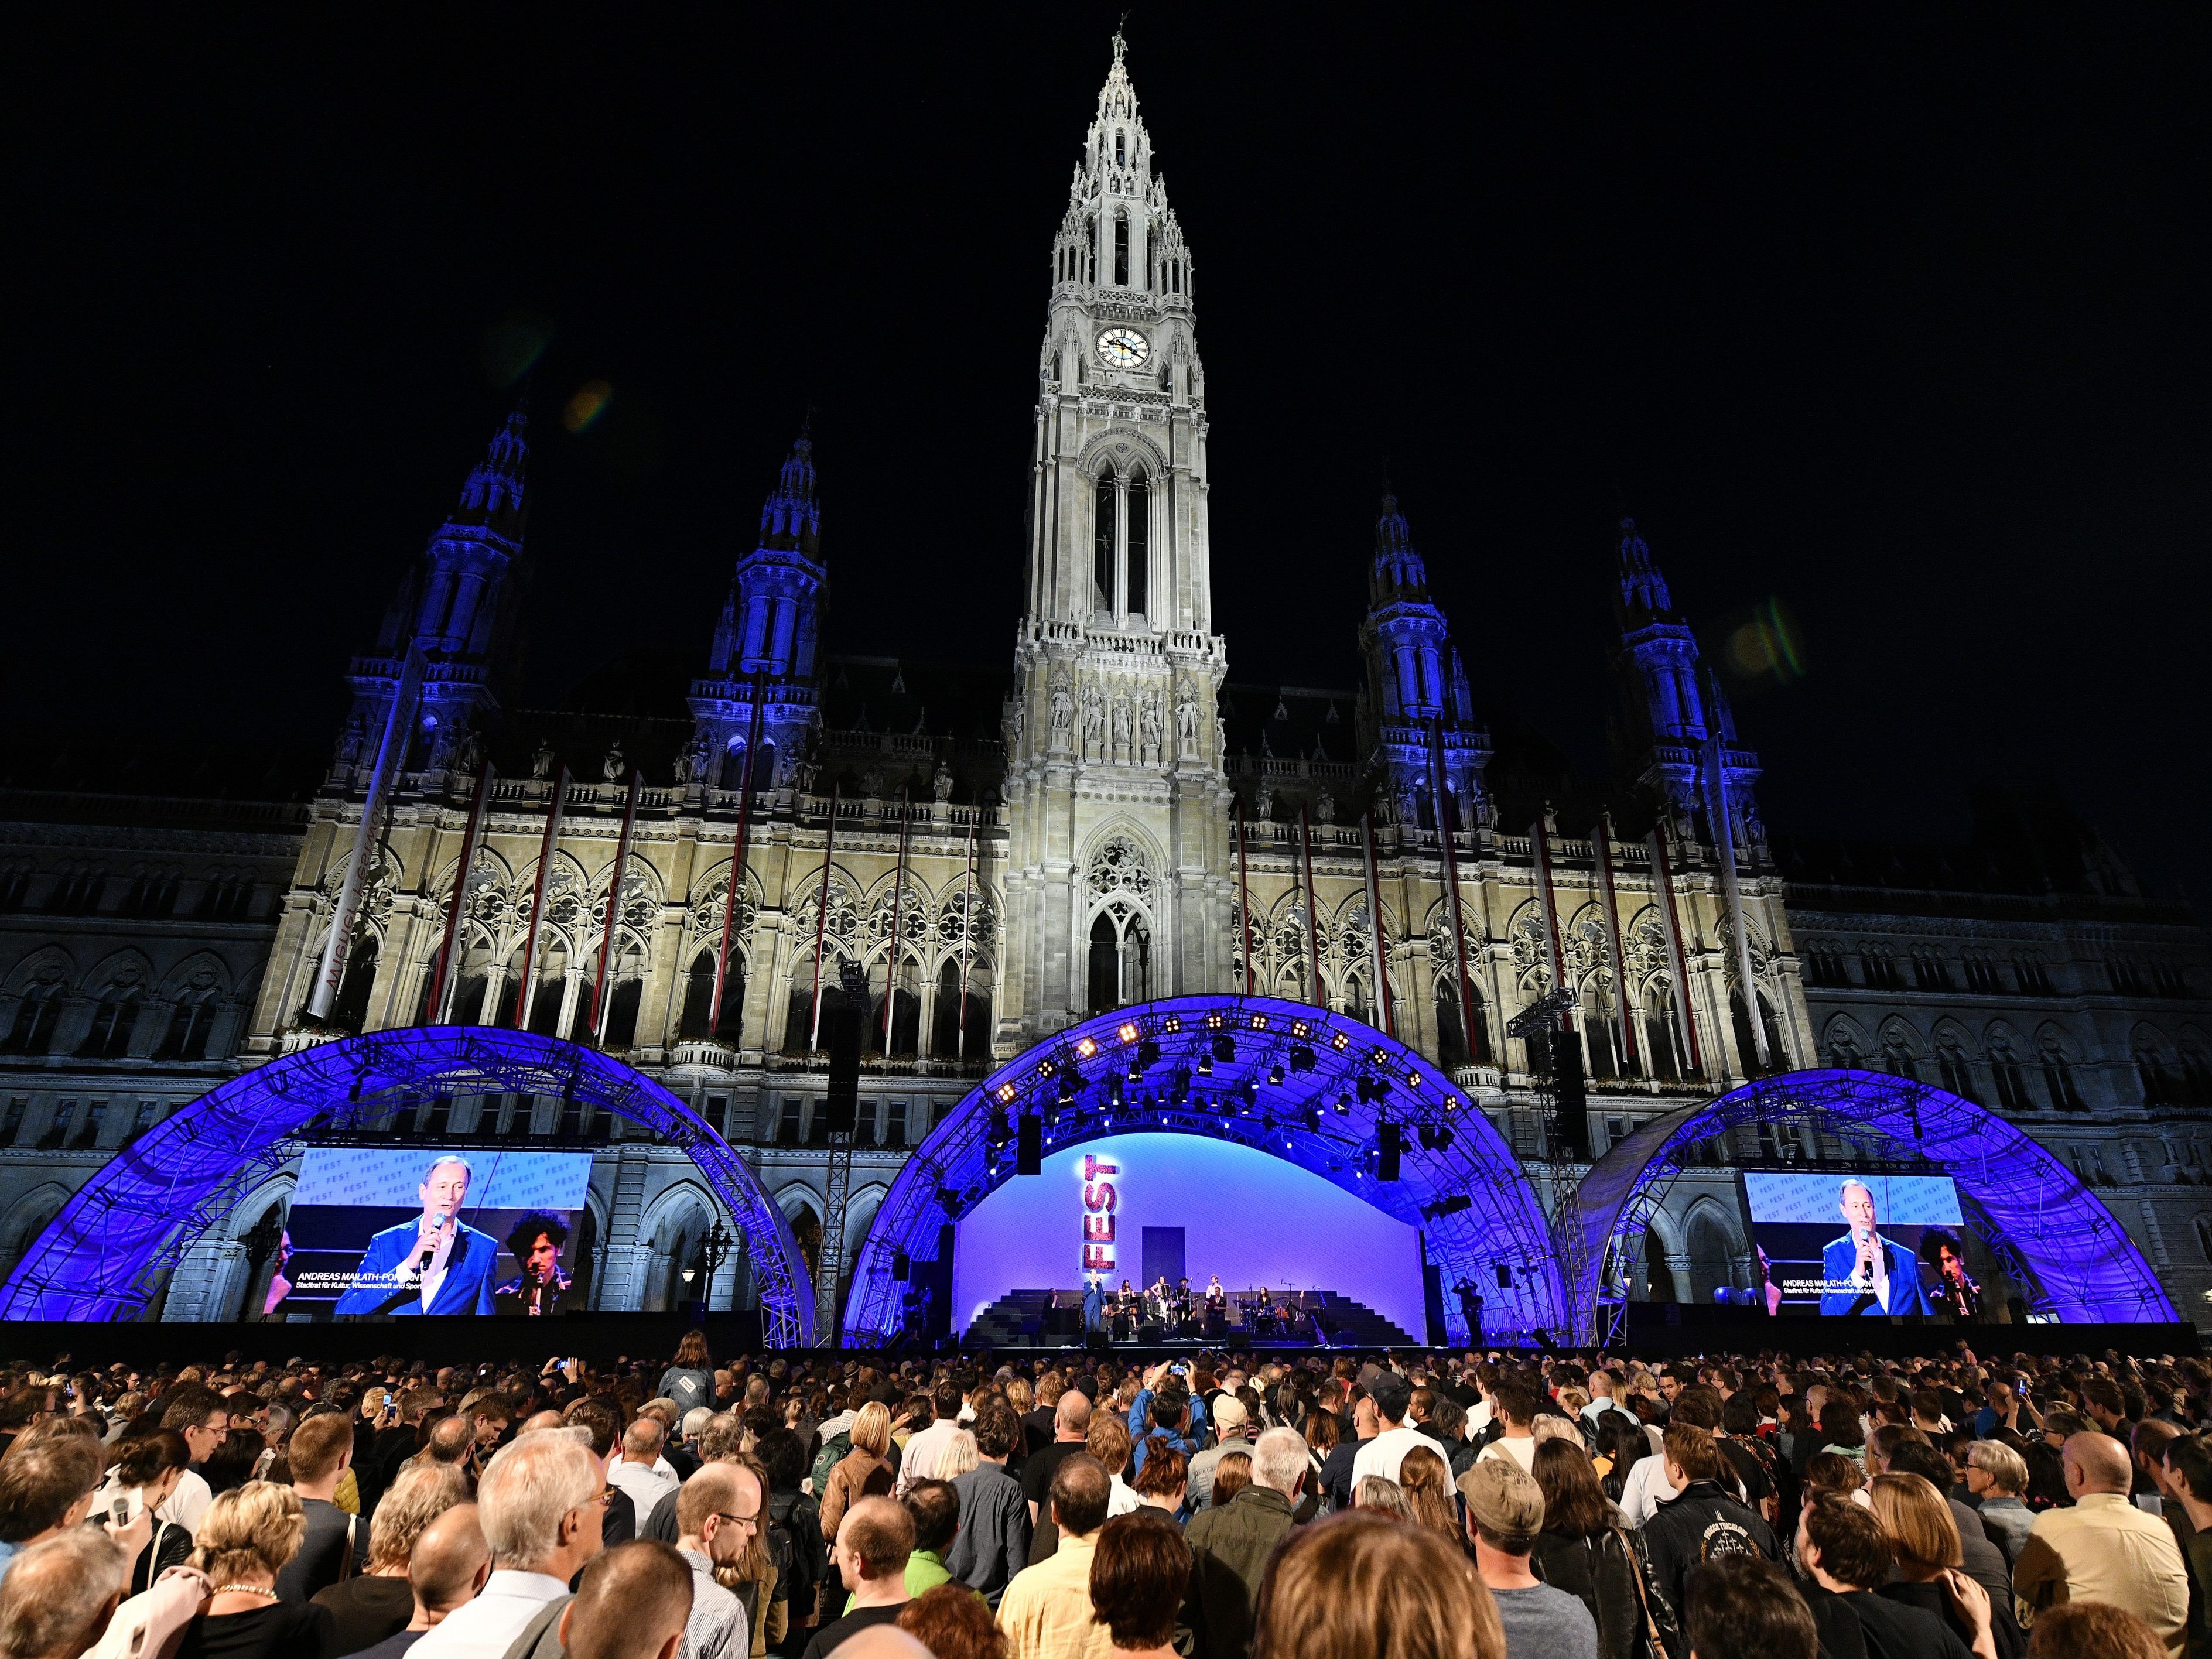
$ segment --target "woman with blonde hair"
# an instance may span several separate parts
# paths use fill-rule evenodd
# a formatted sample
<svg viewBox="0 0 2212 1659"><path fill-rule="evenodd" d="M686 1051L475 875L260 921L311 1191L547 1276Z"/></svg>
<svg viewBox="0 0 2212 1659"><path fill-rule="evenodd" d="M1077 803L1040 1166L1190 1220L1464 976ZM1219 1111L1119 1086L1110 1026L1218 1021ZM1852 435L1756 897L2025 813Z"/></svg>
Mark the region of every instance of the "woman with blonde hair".
<svg viewBox="0 0 2212 1659"><path fill-rule="evenodd" d="M300 1549L307 1526L301 1500L289 1487L254 1480L216 1496L197 1525L191 1565L205 1574L213 1595L184 1632L174 1659L325 1659L337 1649L335 1626L329 1610L313 1603L279 1601L275 1586L276 1576Z"/></svg>
<svg viewBox="0 0 2212 1659"><path fill-rule="evenodd" d="M1405 1520L1412 1520L1411 1508L1404 1490L1398 1483L1381 1475L1370 1474L1360 1479L1354 1486L1352 1496L1353 1510L1378 1510L1385 1515Z"/></svg>
<svg viewBox="0 0 2212 1659"><path fill-rule="evenodd" d="M946 1443L940 1457L935 1479L949 1482L976 1468L981 1462L979 1449L973 1432L963 1428L956 1431Z"/></svg>
<svg viewBox="0 0 2212 1659"><path fill-rule="evenodd" d="M1458 1547L1462 1534L1455 1490L1445 1460L1437 1453L1425 1446L1408 1449L1401 1462L1399 1480L1413 1522L1432 1528Z"/></svg>
<svg viewBox="0 0 2212 1659"><path fill-rule="evenodd" d="M852 1504L864 1497L890 1494L895 1480L888 1455L891 1442L892 1421L888 1407L872 1400L860 1409L849 1431L852 1449L830 1472L820 1503L822 1532L825 1541L834 1545L842 1517Z"/></svg>
<svg viewBox="0 0 2212 1659"><path fill-rule="evenodd" d="M2016 1625L2008 1613L1998 1620L1987 1589L1965 1576L1960 1531L1944 1495L1923 1476L1912 1474L1881 1474L1867 1483L1868 1504L1887 1540L1899 1577L1875 1591L1881 1598L1928 1612L1983 1659L2012 1659L2021 1650Z"/></svg>

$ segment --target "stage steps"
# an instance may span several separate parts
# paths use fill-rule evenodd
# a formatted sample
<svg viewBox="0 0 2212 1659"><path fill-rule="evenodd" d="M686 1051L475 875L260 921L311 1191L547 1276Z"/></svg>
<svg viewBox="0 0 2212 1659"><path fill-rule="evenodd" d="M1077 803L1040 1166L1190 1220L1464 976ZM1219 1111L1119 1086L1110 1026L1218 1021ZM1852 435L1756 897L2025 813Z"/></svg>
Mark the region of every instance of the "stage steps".
<svg viewBox="0 0 2212 1659"><path fill-rule="evenodd" d="M1054 1293L1046 1290L1017 1290L988 1306L967 1330L965 1341L988 1341L993 1346L1064 1346L1080 1340L1079 1319L1070 1332L1055 1335L1048 1328L1048 1315ZM1309 1302L1317 1297L1334 1345L1369 1349L1419 1346L1413 1338L1365 1304L1334 1291L1308 1291ZM1241 1347L1251 1346L1248 1329L1233 1326L1228 1340L1216 1346ZM1304 1334L1288 1340L1274 1339L1260 1346L1311 1346Z"/></svg>

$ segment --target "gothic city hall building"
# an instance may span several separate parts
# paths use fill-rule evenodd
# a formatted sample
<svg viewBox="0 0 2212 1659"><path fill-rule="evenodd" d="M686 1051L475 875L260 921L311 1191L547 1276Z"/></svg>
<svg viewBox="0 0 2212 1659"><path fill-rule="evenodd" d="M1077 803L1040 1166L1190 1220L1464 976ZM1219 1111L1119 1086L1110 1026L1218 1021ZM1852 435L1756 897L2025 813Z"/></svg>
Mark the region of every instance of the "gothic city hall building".
<svg viewBox="0 0 2212 1659"><path fill-rule="evenodd" d="M1366 562L1365 614L1312 640L1314 685L1248 684L1214 614L1208 397L1195 246L1170 203L1118 40L1051 246L1038 249L1043 301L1025 515L987 539L1024 597L1014 644L894 659L840 653L827 599L885 550L823 550L837 463L802 429L779 467L763 456L757 544L736 560L720 613L696 617L689 697L648 714L526 707L509 675L531 544L529 413L510 413L418 556L393 549L391 607L361 621L348 717L317 785L292 799L11 787L0 791L0 1269L13 1268L74 1191L153 1127L230 1078L350 1034L425 1024L521 1028L604 1050L690 1103L759 1177L814 1267L846 1271L903 1164L996 1068L1094 1013L1194 994L1247 994L1326 1007L1418 1050L1489 1120L1553 1205L1639 1124L1773 1073L1848 1066L1934 1083L2015 1125L2098 1194L2188 1316L2212 1324L2212 961L2187 908L2147 895L2094 830L2047 796L1990 796L1959 844L1832 844L1771 834L1758 805L1762 760L1741 738L1655 548L1632 522L1588 551L1613 577L1618 769L1604 784L1569 787L1473 690L1405 501L1381 499L1370 546L1300 548L1300 558ZM672 1310L695 1299L701 1241L726 1214L684 1148L558 1096L427 1096L404 1128L424 1140L589 1149L589 1300L605 1310ZM1739 1169L1844 1162L1855 1149L1815 1129L1745 1126L1696 1150L1618 1278L1632 1298L1690 1303L1754 1277ZM278 1168L177 1251L148 1316L204 1321L258 1312L270 1261L247 1241L289 1206L295 1168ZM824 1015L858 1004L864 1032L858 1134L832 1194ZM747 1306L755 1258L745 1245L708 1270L711 1307Z"/></svg>

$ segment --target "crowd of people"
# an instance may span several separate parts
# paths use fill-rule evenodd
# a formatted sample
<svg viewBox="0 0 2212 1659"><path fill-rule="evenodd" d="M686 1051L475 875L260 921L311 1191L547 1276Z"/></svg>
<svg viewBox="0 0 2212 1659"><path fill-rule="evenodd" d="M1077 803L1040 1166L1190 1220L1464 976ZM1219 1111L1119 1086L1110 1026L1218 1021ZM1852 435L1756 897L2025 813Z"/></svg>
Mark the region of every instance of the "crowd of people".
<svg viewBox="0 0 2212 1659"><path fill-rule="evenodd" d="M672 1359L449 1368L411 1358L326 1367L298 1359L96 1370L0 1368L0 1659L2212 1659L2212 1368L2197 1359L1916 1358L1717 1357L1651 1364L1612 1356L1206 1356L1139 1367L1108 1355L877 1361L828 1353L713 1360L695 1331Z"/></svg>

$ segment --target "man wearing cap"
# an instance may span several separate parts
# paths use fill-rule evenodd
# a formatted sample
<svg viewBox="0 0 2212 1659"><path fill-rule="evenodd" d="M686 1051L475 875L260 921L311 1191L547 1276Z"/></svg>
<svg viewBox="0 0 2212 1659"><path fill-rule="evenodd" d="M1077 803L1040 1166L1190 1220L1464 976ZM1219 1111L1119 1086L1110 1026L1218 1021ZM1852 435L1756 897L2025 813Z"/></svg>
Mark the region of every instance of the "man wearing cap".
<svg viewBox="0 0 2212 1659"><path fill-rule="evenodd" d="M1224 1393L1216 1401L1215 1420L1220 1438L1217 1445L1196 1454L1190 1461L1187 1473L1187 1503L1193 1516L1211 1506L1215 1470L1221 1457L1230 1451L1252 1452L1251 1437L1247 1410L1237 1395Z"/></svg>
<svg viewBox="0 0 2212 1659"><path fill-rule="evenodd" d="M1505 1659L1598 1659L1595 1622L1579 1597L1539 1581L1531 1570L1530 1555L1546 1516L1543 1492L1533 1477L1508 1458L1490 1458L1478 1462L1456 1484L1466 1502L1468 1531L1474 1547L1478 1572L1494 1598L1505 1638Z"/></svg>
<svg viewBox="0 0 2212 1659"><path fill-rule="evenodd" d="M1432 1445L1428 1437L1406 1422L1413 1390L1404 1376L1388 1370L1377 1371L1369 1385L1369 1397L1373 1400L1382 1425L1380 1433L1363 1445L1354 1459L1350 1484L1355 1490L1359 1481L1372 1474L1396 1483L1404 1455L1414 1448Z"/></svg>

